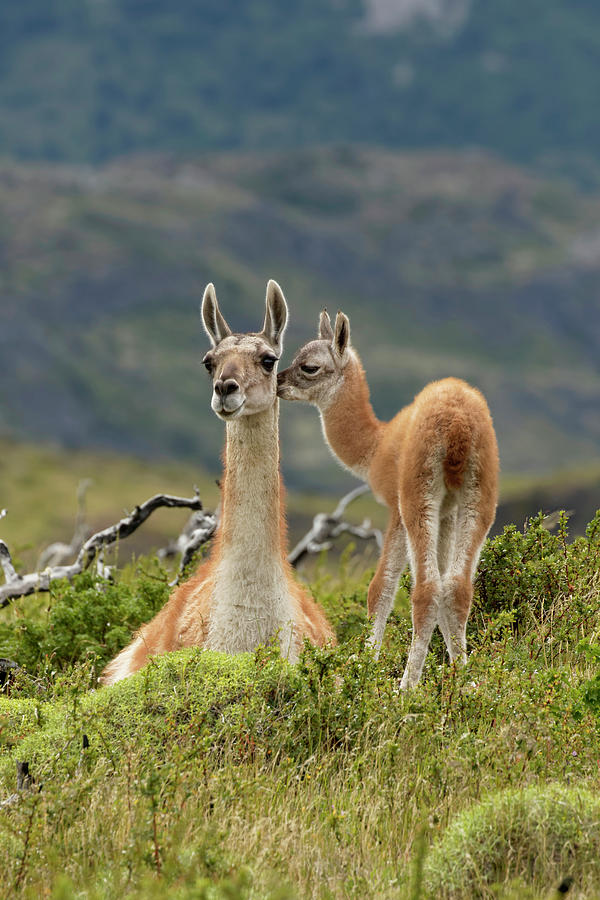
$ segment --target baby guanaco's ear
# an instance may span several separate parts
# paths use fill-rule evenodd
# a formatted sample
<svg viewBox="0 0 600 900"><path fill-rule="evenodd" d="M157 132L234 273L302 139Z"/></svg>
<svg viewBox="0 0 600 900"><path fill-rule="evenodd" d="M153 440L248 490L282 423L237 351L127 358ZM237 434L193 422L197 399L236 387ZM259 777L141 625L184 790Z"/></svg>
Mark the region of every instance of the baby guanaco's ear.
<svg viewBox="0 0 600 900"><path fill-rule="evenodd" d="M217 346L224 338L232 334L230 329L220 311L217 300L214 285L210 282L205 289L201 309L201 316L205 330L212 343L213 347Z"/></svg>
<svg viewBox="0 0 600 900"><path fill-rule="evenodd" d="M287 323L288 317L288 308L282 290L276 281L270 279L267 286L266 299L266 313L262 332L262 336L272 345L276 352L281 353L283 337Z"/></svg>
<svg viewBox="0 0 600 900"><path fill-rule="evenodd" d="M343 357L350 341L350 326L348 317L339 310L336 316L333 340L332 344L335 353L341 358Z"/></svg>
<svg viewBox="0 0 600 900"><path fill-rule="evenodd" d="M334 334L329 315L326 309L323 309L320 315L319 322L319 328L318 337L325 340L332 341L334 336Z"/></svg>

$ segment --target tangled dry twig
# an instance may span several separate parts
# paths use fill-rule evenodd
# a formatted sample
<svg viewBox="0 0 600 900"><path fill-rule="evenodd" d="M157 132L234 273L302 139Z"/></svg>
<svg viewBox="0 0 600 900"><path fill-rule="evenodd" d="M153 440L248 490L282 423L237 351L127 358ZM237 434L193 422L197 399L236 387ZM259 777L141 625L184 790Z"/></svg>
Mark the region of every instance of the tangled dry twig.
<svg viewBox="0 0 600 900"><path fill-rule="evenodd" d="M369 490L368 485L364 484L358 486L343 497L332 514L319 513L314 517L312 527L293 549L288 556L289 562L295 567L306 555L330 549L333 541L342 534L346 533L364 540L374 539L381 551L383 544L383 537L380 530L372 527L369 520L365 519L361 525L353 525L343 520L342 516L349 504Z"/></svg>
<svg viewBox="0 0 600 900"><path fill-rule="evenodd" d="M192 509L193 513L177 538L166 547L158 551L159 558L164 559L180 554L181 558L177 574L171 584L176 584L196 551L213 537L218 526L220 512L212 513L204 510L197 491L193 498L184 498L163 494L158 494L136 507L133 512L114 525L92 535L85 542L81 542L81 524L78 519L76 537L80 546L65 545L77 559L71 564L48 565L44 568L21 576L15 569L9 549L5 542L0 539L0 565L4 573L5 583L0 586L0 609L6 606L14 599L37 592L49 591L52 582L65 578L70 579L88 568L95 559L99 575L107 577L111 569L103 564L103 555L106 550L138 529L155 510L164 507ZM329 549L336 538L346 533L363 540L374 539L381 550L383 542L382 534L365 519L360 526L344 521L343 516L349 504L369 490L367 485L360 485L344 496L331 514L319 513L314 517L312 527L287 556L294 567L307 555ZM6 510L0 510L0 519L6 515Z"/></svg>
<svg viewBox="0 0 600 900"><path fill-rule="evenodd" d="M105 549L126 538L139 528L154 511L160 508L187 508L198 511L202 510L202 503L197 491L193 498L184 498L163 494L158 494L136 507L130 515L126 516L117 523L91 536L82 546L73 564L49 567L39 572L34 572L24 575L19 575L14 568L10 552L5 542L0 540L0 562L5 578L5 584L0 585L0 608L9 604L13 599L36 592L48 591L52 582L65 578L69 579L85 570Z"/></svg>

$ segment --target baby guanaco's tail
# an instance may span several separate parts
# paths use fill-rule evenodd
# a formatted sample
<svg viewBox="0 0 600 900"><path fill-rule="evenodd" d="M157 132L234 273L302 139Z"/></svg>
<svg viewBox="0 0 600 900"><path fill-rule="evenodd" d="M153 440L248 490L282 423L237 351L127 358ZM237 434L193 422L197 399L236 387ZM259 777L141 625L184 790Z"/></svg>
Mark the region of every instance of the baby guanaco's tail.
<svg viewBox="0 0 600 900"><path fill-rule="evenodd" d="M448 426L446 438L446 452L443 462L444 478L447 489L457 489L461 487L463 482L465 469L469 458L472 442L472 431L468 419L459 413L455 412Z"/></svg>

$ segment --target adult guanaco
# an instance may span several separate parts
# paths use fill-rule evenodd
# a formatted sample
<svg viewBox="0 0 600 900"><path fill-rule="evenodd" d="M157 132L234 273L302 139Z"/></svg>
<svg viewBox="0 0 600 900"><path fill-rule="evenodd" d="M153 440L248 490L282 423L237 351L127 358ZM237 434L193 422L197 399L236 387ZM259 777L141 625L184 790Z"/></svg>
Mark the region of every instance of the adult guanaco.
<svg viewBox="0 0 600 900"><path fill-rule="evenodd" d="M268 281L264 326L260 333L233 334L220 311L213 285L207 285L202 302L202 321L212 344L203 361L212 379L212 409L226 424L225 469L222 481L222 517L210 557L189 580L175 590L162 610L138 631L132 642L104 669L100 681L105 684L115 683L143 667L150 657L184 647L199 646L232 654L252 650L259 644L278 639L283 656L295 661L304 638L319 646L336 639L321 609L293 577L286 556L286 527L283 513L279 458L278 408L276 371L289 311L282 292L275 280Z"/></svg>
<svg viewBox="0 0 600 900"><path fill-rule="evenodd" d="M379 421L372 408L366 376L358 355L350 343L349 317L338 312L333 329L327 311L321 313L318 338L301 347L290 366L278 375L278 393L281 398L311 403L319 409L325 439L333 454L358 477L368 482L376 498L389 506L390 515L382 553L368 592L368 612L373 621L371 640L378 655L386 622L393 605L399 579L408 559L412 577L411 599L413 628L411 645L401 687L414 686L420 678L433 630L438 623L451 660L466 661L466 626L473 595L473 580L482 545L496 515L499 467L497 444L491 417L483 394L460 379L448 378L430 383L389 422Z"/></svg>

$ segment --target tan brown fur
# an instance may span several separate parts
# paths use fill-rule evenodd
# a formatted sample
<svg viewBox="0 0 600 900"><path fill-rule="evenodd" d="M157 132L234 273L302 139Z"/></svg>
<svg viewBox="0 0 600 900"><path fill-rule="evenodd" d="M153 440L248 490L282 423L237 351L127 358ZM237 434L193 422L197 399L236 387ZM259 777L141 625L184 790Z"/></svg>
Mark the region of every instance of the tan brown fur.
<svg viewBox="0 0 600 900"><path fill-rule="evenodd" d="M495 516L498 486L498 450L492 420L483 394L460 379L450 378L430 383L388 423L378 420L372 408L364 368L349 341L349 319L339 312L333 329L325 312L321 317L319 337L299 350L290 367L279 374L279 395L286 399L310 402L319 407L325 437L333 453L346 466L369 483L376 497L391 509L383 551L368 593L368 612L374 621L373 642L378 652L401 572L408 557L412 573L413 641L402 686L413 685L419 679L431 633L436 623L440 625L451 659L466 659L465 629L472 599L472 580L481 547Z"/></svg>
<svg viewBox="0 0 600 900"><path fill-rule="evenodd" d="M260 643L277 638L285 655L295 660L305 637L317 646L335 642L335 636L325 616L303 587L295 581L286 557L286 530L279 465L278 410L275 361L279 357L288 309L277 283L269 281L265 325L261 333L233 336L219 310L212 284L206 290L203 305L203 320L214 347L205 358L213 379L212 409L226 422L221 524L209 558L189 580L175 590L161 611L138 631L131 643L104 670L99 681L109 685L141 669L151 657L184 647L199 646L235 653L253 649Z"/></svg>

